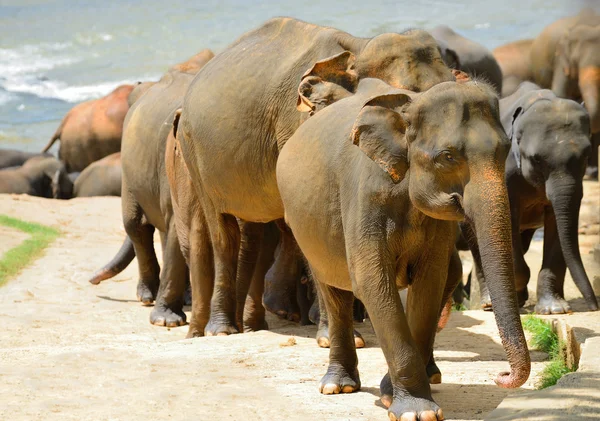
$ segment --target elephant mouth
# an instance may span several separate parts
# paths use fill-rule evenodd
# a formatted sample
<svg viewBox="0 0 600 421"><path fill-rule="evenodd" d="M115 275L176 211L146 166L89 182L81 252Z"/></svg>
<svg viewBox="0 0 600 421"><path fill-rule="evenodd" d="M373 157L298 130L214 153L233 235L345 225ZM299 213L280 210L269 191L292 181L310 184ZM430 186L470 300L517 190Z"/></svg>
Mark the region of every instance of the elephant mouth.
<svg viewBox="0 0 600 421"><path fill-rule="evenodd" d="M451 200L456 209L459 214L463 217L465 216L465 213L463 205L463 199L461 195L457 193L452 193L451 195L450 193Z"/></svg>

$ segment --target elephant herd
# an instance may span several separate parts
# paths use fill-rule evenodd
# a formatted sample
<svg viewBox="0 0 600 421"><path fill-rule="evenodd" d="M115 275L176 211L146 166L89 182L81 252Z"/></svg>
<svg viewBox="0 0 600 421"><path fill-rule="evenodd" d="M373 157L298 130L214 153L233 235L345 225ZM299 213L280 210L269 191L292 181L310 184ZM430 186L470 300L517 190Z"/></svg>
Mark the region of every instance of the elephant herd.
<svg viewBox="0 0 600 421"><path fill-rule="evenodd" d="M369 316L389 368L381 383L381 398L392 420L443 420L443 411L432 399L431 385L442 381L432 354L436 331L445 324L456 286L462 284L462 266L457 250L465 238L474 258L474 271L481 290L482 307L493 310L511 370L495 379L499 387L520 387L529 377L530 360L518 310L525 303L530 272L523 257L537 228L544 227L544 257L538 281L536 313L569 313L562 288L567 267L591 310L599 307L582 263L576 234L585 173L593 153L590 138L599 128L597 95L600 90L600 69L587 57L553 54L575 42L600 46L600 17L586 15L553 24L535 40L500 47L493 52L443 26L428 32L416 29L364 38L290 18L276 18L245 34L216 56L208 49L171 68L157 81L119 88L104 99L73 108L44 151L60 138L60 161L48 155L31 158L20 168L0 171L0 190L21 175L26 186L28 166L50 159L54 164L43 170L52 197L65 198L85 195L97 185L119 183L111 193L122 197L122 217L127 236L116 256L89 279L93 285L116 275L136 257L140 273L136 296L144 305L154 304L149 321L158 326L181 326L188 322L182 307L191 300L188 337L223 335L266 329L265 309L293 321L318 323L317 343L330 348L329 365L318 387L322 394L350 393L361 389L356 348L365 344L353 321ZM153 231L159 230L162 246L162 269L154 251ZM535 67L543 55L561 63ZM569 42L559 39L558 26L568 35ZM398 291L409 290L404 306ZM70 173L82 171L73 184ZM98 123L83 127L83 120Z"/></svg>

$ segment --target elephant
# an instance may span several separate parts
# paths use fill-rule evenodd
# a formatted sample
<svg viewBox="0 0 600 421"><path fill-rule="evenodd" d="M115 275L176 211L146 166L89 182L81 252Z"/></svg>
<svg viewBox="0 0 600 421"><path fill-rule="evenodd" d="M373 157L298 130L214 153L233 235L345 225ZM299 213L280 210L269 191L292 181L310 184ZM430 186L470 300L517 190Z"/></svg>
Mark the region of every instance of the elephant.
<svg viewBox="0 0 600 421"><path fill-rule="evenodd" d="M123 123L129 108L127 100L134 87L133 85L121 85L109 94L102 98L85 102L77 105L68 112L42 152L47 152L56 141L60 139L59 159L63 161L68 172L80 172L91 163L120 150L123 130Z"/></svg>
<svg viewBox="0 0 600 421"><path fill-rule="evenodd" d="M3 169L13 167L18 167L22 165L31 158L41 156L47 157L51 157L53 155L46 153L42 154L38 153L33 153L12 149L0 149L0 169Z"/></svg>
<svg viewBox="0 0 600 421"><path fill-rule="evenodd" d="M154 85L158 82L148 81L146 82L139 82L135 84L133 89L129 95L127 99L129 107L130 107L146 92Z"/></svg>
<svg viewBox="0 0 600 421"><path fill-rule="evenodd" d="M240 238L236 217L248 223L261 224L283 218L283 208L275 179L275 166L279 150L307 117L297 110L314 112L341 98L352 95L360 77L379 77L394 85L419 91L427 89L439 82L456 79L443 62L434 39L426 31L412 30L402 34L388 33L369 39L357 38L336 29L317 26L290 18L274 18L240 38L213 59L193 81L185 96L177 137L181 145L182 155L203 206L214 252L215 284L209 321L204 331L211 334L238 332L235 322L235 306L229 292L234 290ZM261 235L258 227L255 235Z"/></svg>
<svg viewBox="0 0 600 421"><path fill-rule="evenodd" d="M341 100L314 114L298 129L281 150L276 167L277 183L285 211L285 218L306 258L327 306L331 339L329 368L318 386L322 394L349 393L361 388L353 339L351 303L354 295L364 303L390 370L379 386L391 420L442 420L442 411L432 398L426 362L430 359L440 313L461 276L460 260L454 247L460 220L472 226L481 251L484 273L495 280L489 282L490 292L498 311L495 315L503 345L507 353L512 372L500 374L495 383L502 387L519 387L527 380L530 370L530 360L517 305L512 267L510 212L504 178L504 164L510 145L499 118L497 97L492 86L476 81L440 83L419 94L394 87L374 78L359 81L355 95ZM397 289L408 288L406 316Z"/></svg>
<svg viewBox="0 0 600 421"><path fill-rule="evenodd" d="M465 72L472 77L482 78L490 83L496 90L499 95L502 91L503 75L500 67L493 55L487 48L480 44L462 36L446 25L440 25L429 31L439 44L445 61L448 66Z"/></svg>
<svg viewBox="0 0 600 421"><path fill-rule="evenodd" d="M521 82L532 80L530 55L533 39L525 39L505 44L494 49L493 54L501 69L503 77L502 92L501 92L503 98L514 93L517 89Z"/></svg>
<svg viewBox="0 0 600 421"><path fill-rule="evenodd" d="M597 177L598 157L597 149L600 138L600 56L597 52L600 47L600 16L590 9L586 9L576 16L561 19L547 26L535 39L532 45L530 54L532 74L532 80L542 88L551 89L557 96L584 102L586 108L590 115L592 138L592 151L589 163L590 168L589 172Z"/></svg>
<svg viewBox="0 0 600 421"><path fill-rule="evenodd" d="M117 152L92 163L80 173L71 173L67 175L73 184L71 188L72 194L69 198L76 197L115 196L121 196L121 187L122 181L121 172L121 153ZM58 171L53 179L54 184L60 183L60 177L65 175Z"/></svg>
<svg viewBox="0 0 600 421"><path fill-rule="evenodd" d="M118 273L129 264L135 254L137 258L140 277L137 288L137 297L145 305L155 304L150 316L150 322L155 325L171 327L184 325L187 317L183 311L184 297L188 275L188 270L175 230L170 191L165 168L165 147L168 135L171 130L175 112L180 106L187 87L197 73L215 55L207 48L183 63L172 67L132 105L125 119L121 152L122 174L122 203L123 221L127 237L117 255L89 280L94 285ZM154 249L153 235L155 228L160 232L163 252L163 267L161 272Z"/></svg>
<svg viewBox="0 0 600 421"><path fill-rule="evenodd" d="M520 306L528 299L527 285L530 277L530 271L524 259L524 254L528 249L536 228L544 227L543 263L538 276L536 314L563 314L571 311L563 290L565 273L568 266L575 283L583 295L590 310L598 310L598 302L584 268L579 250L578 235L578 223L580 206L583 194L583 178L591 149L590 138L590 120L585 108L575 101L559 98L551 91L540 87L530 82L523 82L514 94L499 101L502 123L512 143L511 152L507 159L505 176L511 211L513 248L516 287ZM480 285L483 307L491 308L487 287L479 262L479 250L473 249L474 265Z"/></svg>
<svg viewBox="0 0 600 421"><path fill-rule="evenodd" d="M0 170L0 193L27 194L40 197L66 199L69 192L69 187L73 185L66 182L66 186L61 184L53 185L52 180L57 172L66 173L64 165L54 157L39 156L35 156L25 162L21 167L4 169Z"/></svg>

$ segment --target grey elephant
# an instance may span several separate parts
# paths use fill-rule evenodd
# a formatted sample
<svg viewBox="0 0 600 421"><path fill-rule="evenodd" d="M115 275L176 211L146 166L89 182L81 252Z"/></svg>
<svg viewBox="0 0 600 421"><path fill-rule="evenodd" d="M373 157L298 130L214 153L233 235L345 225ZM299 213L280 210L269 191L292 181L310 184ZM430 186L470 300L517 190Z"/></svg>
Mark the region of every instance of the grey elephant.
<svg viewBox="0 0 600 421"><path fill-rule="evenodd" d="M214 251L215 285L211 307L211 315L205 330L210 334L239 332L235 322L235 304L230 292L235 290L240 234L236 217L248 223L261 224L284 217L275 177L275 166L280 149L306 117L298 113L297 109L313 112L353 93L359 80L365 77L379 77L394 85L422 91L442 81L455 80L451 70L443 63L434 39L424 31L411 31L401 34L388 33L369 39L362 39L332 28L321 27L289 18L275 18L243 36L211 61L194 80L187 91L177 134L183 157L204 209Z"/></svg>
<svg viewBox="0 0 600 421"><path fill-rule="evenodd" d="M502 387L519 387L527 380L530 370L529 354L519 316L511 255L511 232L509 203L504 180L504 164L510 145L499 119L498 101L492 87L480 82L443 82L420 94L393 88L379 80L365 79L360 81L355 95L332 104L308 119L285 144L277 162L277 183L285 210L285 216L319 286L328 310L331 344L329 368L319 384L321 392L327 394L352 392L361 388L352 332L352 307L353 293L364 303L387 361L389 372L381 382L382 399L392 420L442 420L442 411L432 398L426 364L430 358L441 310L460 278L461 268L454 246L459 221L466 220L474 228L492 298L498 309L496 320L511 368L511 373L501 373L495 382ZM406 316L397 289L408 288ZM448 272L456 272L460 275L448 277Z"/></svg>
<svg viewBox="0 0 600 421"><path fill-rule="evenodd" d="M11 149L0 149L0 169L12 167L17 167L23 165L28 159L39 156L51 157L52 155L48 153L41 154L39 153L32 153L19 150Z"/></svg>
<svg viewBox="0 0 600 421"><path fill-rule="evenodd" d="M482 78L490 83L495 89L498 94L502 92L503 78L502 72L499 65L491 51L482 45L462 36L446 25L440 25L429 31L434 37L440 46L441 51L445 61L448 66L465 72L472 77Z"/></svg>
<svg viewBox="0 0 600 421"><path fill-rule="evenodd" d="M72 189L72 182L67 178L61 180L64 182L54 185L52 181L57 172L66 175L66 170L62 162L53 157L36 156L26 161L21 167L4 169L0 170L0 193L27 194L40 197L65 199L70 196Z"/></svg>
<svg viewBox="0 0 600 421"><path fill-rule="evenodd" d="M590 310L598 310L598 303L582 262L578 242L578 220L583 191L582 181L591 149L590 139L590 120L585 108L576 102L558 97L550 90L544 90L530 82L523 82L514 94L501 100L500 105L503 126L512 142L512 148L506 162L506 182L511 207L513 250L517 294L521 305L528 299L527 286L531 273L524 259L536 228L544 227L544 242L542 267L538 276L536 312L540 314L557 314L570 312L570 307L564 297L563 285L567 266L575 283L583 295ZM479 251L475 247L473 254L482 296L482 307L491 307L485 279L480 267Z"/></svg>
<svg viewBox="0 0 600 421"><path fill-rule="evenodd" d="M93 163L84 169L75 180L73 190L73 197L113 196L121 196L122 175L121 164L121 152L117 152L99 160Z"/></svg>
<svg viewBox="0 0 600 421"><path fill-rule="evenodd" d="M176 233L170 191L165 168L165 148L168 134L172 131L175 112L181 105L186 89L197 73L215 55L207 48L185 62L169 69L157 83L148 86L148 90L134 102L125 119L121 152L122 176L122 201L123 223L128 236L115 258L93 276L90 282L96 284L119 273L136 255L139 268L139 280L137 288L137 297L144 304L155 304L150 316L150 323L161 326L178 326L186 324L186 316L183 309L188 270ZM163 269L159 267L154 248L153 235L155 229L160 232L163 252Z"/></svg>

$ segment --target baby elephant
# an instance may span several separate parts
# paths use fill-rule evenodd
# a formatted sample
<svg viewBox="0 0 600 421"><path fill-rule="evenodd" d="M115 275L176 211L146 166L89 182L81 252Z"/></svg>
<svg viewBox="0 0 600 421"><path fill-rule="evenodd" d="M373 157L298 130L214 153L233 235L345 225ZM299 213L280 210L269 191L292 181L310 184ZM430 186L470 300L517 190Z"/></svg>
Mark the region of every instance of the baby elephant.
<svg viewBox="0 0 600 421"><path fill-rule="evenodd" d="M544 227L543 266L538 276L536 312L540 314L558 314L571 312L569 304L565 301L563 288L566 269L568 267L575 283L583 295L590 310L598 310L598 303L582 263L578 242L578 220L583 191L582 181L591 149L590 138L590 120L585 108L576 102L559 98L551 90L543 90L531 82L523 82L516 92L500 101L502 123L512 143L511 150L506 162L506 180L510 203L513 232L512 236L516 286L520 305L524 304L528 297L527 287L530 271L523 256L528 249L536 228ZM480 284L483 308L490 308L491 304L481 269L479 251L471 247L474 255L475 267Z"/></svg>
<svg viewBox="0 0 600 421"><path fill-rule="evenodd" d="M74 183L73 197L111 196L121 196L121 153L117 152L99 160L86 167L77 178Z"/></svg>
<svg viewBox="0 0 600 421"><path fill-rule="evenodd" d="M69 197L72 185L68 178L61 177L61 183L53 184L52 180L56 174L61 174L66 175L66 171L64 166L60 161L53 157L38 156L27 160L23 166L16 168L12 168L0 170L0 193L27 194L40 197L65 199Z"/></svg>

